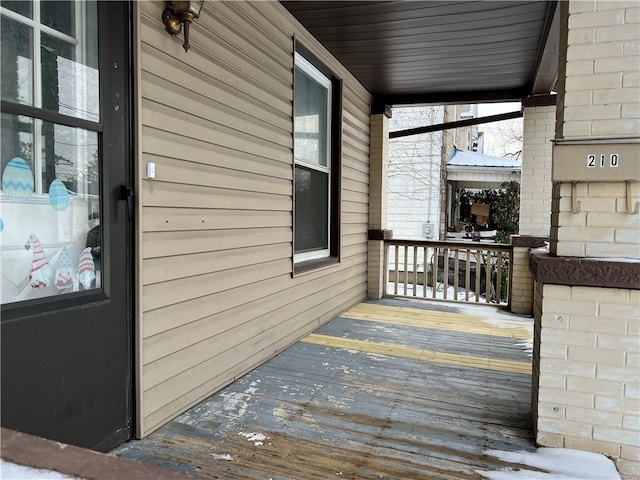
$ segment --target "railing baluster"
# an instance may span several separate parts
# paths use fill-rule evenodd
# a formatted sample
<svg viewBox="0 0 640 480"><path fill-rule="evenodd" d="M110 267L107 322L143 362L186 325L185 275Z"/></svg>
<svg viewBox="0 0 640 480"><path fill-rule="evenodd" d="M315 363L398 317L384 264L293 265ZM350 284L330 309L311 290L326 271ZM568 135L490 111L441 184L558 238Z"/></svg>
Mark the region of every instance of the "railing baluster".
<svg viewBox="0 0 640 480"><path fill-rule="evenodd" d="M418 278L418 247L414 245L413 248L413 294L414 298L417 294Z"/></svg>
<svg viewBox="0 0 640 480"><path fill-rule="evenodd" d="M395 268L394 289L394 294L397 295L398 293L399 271L399 246L397 243L395 246Z"/></svg>
<svg viewBox="0 0 640 480"><path fill-rule="evenodd" d="M408 261L408 245L404 245L404 257L403 261L404 271L404 282L403 293L406 297L408 294Z"/></svg>
<svg viewBox="0 0 640 480"><path fill-rule="evenodd" d="M468 248L465 251L466 262L465 279L465 301L468 302L469 300L469 293L471 288L470 275L471 265L470 267L471 252Z"/></svg>
<svg viewBox="0 0 640 480"><path fill-rule="evenodd" d="M503 254L501 251L497 253L497 265L496 288L495 286L496 292L496 303L501 305L502 301L501 296L502 272L502 264Z"/></svg>
<svg viewBox="0 0 640 480"><path fill-rule="evenodd" d="M436 299L437 293L438 274L439 262L439 258L438 247L434 247L433 262L433 271L432 294L432 298Z"/></svg>
<svg viewBox="0 0 640 480"><path fill-rule="evenodd" d="M444 299L448 299L448 283L449 261L449 249L445 247L443 254L443 285L444 285L443 289Z"/></svg>
<svg viewBox="0 0 640 480"><path fill-rule="evenodd" d="M491 278L492 254L491 250L486 252L485 271L485 303L490 303L491 299Z"/></svg>
<svg viewBox="0 0 640 480"><path fill-rule="evenodd" d="M510 310L511 304L511 294L512 290L513 272L513 250L507 251L508 263L508 273L507 290L506 294L507 300L507 305Z"/></svg>
<svg viewBox="0 0 640 480"><path fill-rule="evenodd" d="M459 249L456 248L454 251L454 300L458 300L459 277Z"/></svg>
<svg viewBox="0 0 640 480"><path fill-rule="evenodd" d="M383 296L388 296L389 270L390 250L392 247L391 243L390 245L385 244L384 249L384 258L383 263L384 261L383 282Z"/></svg>
<svg viewBox="0 0 640 480"><path fill-rule="evenodd" d="M423 249L423 297L425 298L427 297L428 279L428 273L429 275L428 266L428 247L424 246Z"/></svg>
<svg viewBox="0 0 640 480"><path fill-rule="evenodd" d="M476 250L475 282L475 301L477 304L480 300L480 296L481 292L480 290L481 282L481 273L482 269L481 262L481 250Z"/></svg>

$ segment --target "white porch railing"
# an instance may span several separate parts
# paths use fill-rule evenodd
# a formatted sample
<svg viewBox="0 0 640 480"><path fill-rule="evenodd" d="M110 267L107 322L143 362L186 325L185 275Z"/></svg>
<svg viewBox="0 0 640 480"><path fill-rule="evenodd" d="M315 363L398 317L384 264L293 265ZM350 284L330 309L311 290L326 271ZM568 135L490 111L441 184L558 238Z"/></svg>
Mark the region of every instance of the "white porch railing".
<svg viewBox="0 0 640 480"><path fill-rule="evenodd" d="M512 269L512 249L511 245L470 242L446 242L407 240L385 240L385 296L431 299L458 302L488 303L498 305L510 306L510 300Z"/></svg>

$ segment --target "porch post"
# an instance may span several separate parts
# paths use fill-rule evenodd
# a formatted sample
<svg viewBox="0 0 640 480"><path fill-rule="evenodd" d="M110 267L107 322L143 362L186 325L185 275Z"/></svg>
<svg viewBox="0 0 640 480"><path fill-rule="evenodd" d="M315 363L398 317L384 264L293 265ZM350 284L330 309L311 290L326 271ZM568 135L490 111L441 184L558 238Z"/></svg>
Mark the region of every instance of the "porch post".
<svg viewBox="0 0 640 480"><path fill-rule="evenodd" d="M574 448L605 454L615 459L623 478L640 478L640 433L638 388L640 362L640 214L626 211L628 201L633 207L640 199L636 141L640 142L640 101L638 89L640 75L638 14L637 1L570 0L560 3L561 24L556 135L552 166L554 176L549 255L533 255L531 260L535 282L535 324L532 410L537 443L543 446ZM624 157L632 177L621 181L611 170ZM590 153L607 160L588 171ZM571 180L557 169L563 165L571 165ZM602 176L594 180L594 171ZM603 181L611 173L612 181Z"/></svg>
<svg viewBox="0 0 640 480"><path fill-rule="evenodd" d="M513 313L529 315L533 314L533 302L534 282L529 267L529 249L543 246L549 238L552 192L551 172L552 146L551 141L555 135L556 95L539 95L523 99L523 150L521 180L521 196L519 226L520 234L512 237L511 242L514 249L513 258L513 274L510 306Z"/></svg>
<svg viewBox="0 0 640 480"><path fill-rule="evenodd" d="M384 293L384 238L391 238L391 232L387 229L387 201L388 183L389 119L391 115L391 110L389 106L379 106L373 105L370 123L370 163L369 186L369 229L368 252L368 297L372 299L379 299L383 297Z"/></svg>

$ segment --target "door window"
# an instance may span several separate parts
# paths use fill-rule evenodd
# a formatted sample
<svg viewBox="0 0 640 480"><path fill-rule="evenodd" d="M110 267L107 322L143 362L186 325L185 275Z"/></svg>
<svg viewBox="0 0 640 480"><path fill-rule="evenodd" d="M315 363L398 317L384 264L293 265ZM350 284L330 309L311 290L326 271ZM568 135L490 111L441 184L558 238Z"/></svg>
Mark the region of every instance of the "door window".
<svg viewBox="0 0 640 480"><path fill-rule="evenodd" d="M67 1L35 2L21 1L0 1L0 22L2 63L0 85L2 104L1 130L0 250L1 304L99 288L102 282L101 181L101 159L100 86L98 64L97 13L95 1L79 2Z"/></svg>

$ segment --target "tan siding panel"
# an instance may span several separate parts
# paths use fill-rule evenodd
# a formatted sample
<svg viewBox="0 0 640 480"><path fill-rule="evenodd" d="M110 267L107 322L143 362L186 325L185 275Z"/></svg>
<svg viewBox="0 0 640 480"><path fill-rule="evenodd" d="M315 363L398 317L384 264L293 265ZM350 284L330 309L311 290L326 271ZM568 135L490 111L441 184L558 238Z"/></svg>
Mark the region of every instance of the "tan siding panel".
<svg viewBox="0 0 640 480"><path fill-rule="evenodd" d="M166 157L161 157L153 155L145 155L144 160L154 162L156 166L156 179L148 181L157 184L162 181L193 186L200 186L233 189L259 193L268 193L280 195L291 195L292 189L291 180L287 178L280 178L268 177L250 172L245 172L223 168Z"/></svg>
<svg viewBox="0 0 640 480"><path fill-rule="evenodd" d="M369 189L367 184L359 181L355 181L345 177L343 174L342 184L342 188L346 190L350 190L350 191L362 193L368 196Z"/></svg>
<svg viewBox="0 0 640 480"><path fill-rule="evenodd" d="M280 108L269 106L250 96L246 92L240 91L233 85L229 85L187 64L180 62L177 58L167 55L156 48L145 44L142 48L142 59L145 65L145 73L163 78L176 85L180 85L184 88L188 88L231 108L240 112L256 112L261 111L261 119L279 129L288 130L291 120L291 107L283 109L281 104L277 104ZM188 87L184 85L185 75L190 79Z"/></svg>
<svg viewBox="0 0 640 480"><path fill-rule="evenodd" d="M173 110L185 111L195 116L210 120L215 123L243 133L247 132L259 138L291 149L293 145L291 134L285 130L276 130L269 124L247 112L240 112L213 100L197 92L183 88L154 75L144 74L141 86L143 95L147 98L162 99L161 103Z"/></svg>
<svg viewBox="0 0 640 480"><path fill-rule="evenodd" d="M277 111L286 111L291 107L283 93L290 91L283 84L282 80L272 75L259 74L260 82L255 78L244 73L234 64L234 57L223 49L219 49L214 53L207 50L196 53L197 45L194 41L188 63L198 70L204 73L215 72L215 77L219 82L242 92L251 98L263 100L265 104ZM151 45L155 41L157 45L165 40L166 32L148 24L144 19L142 23L141 34ZM162 58L171 57L180 58L184 55L184 51L180 52L181 45L172 41L168 50L162 52ZM252 69L256 74L259 70ZM264 83L268 79L270 83ZM218 51L222 56L218 56Z"/></svg>
<svg viewBox="0 0 640 480"><path fill-rule="evenodd" d="M239 229L192 231L158 232L149 232L145 233L142 244L143 258L160 257L229 249L281 243L291 241L291 227L279 228L248 229Z"/></svg>
<svg viewBox="0 0 640 480"><path fill-rule="evenodd" d="M179 159L188 160L194 163L199 163L250 172L270 177L292 179L292 167L289 158L284 161L277 159L269 159L213 144L197 139L190 139L188 149L183 146L184 138L174 133L160 130L153 128L145 127L142 131L145 141L145 154L142 160L146 161L148 155L164 156Z"/></svg>
<svg viewBox="0 0 640 480"><path fill-rule="evenodd" d="M218 251L149 259L143 261L143 284L148 285L166 282L174 280L244 267L290 257L291 247L290 242L281 244L267 245L238 249Z"/></svg>
<svg viewBox="0 0 640 480"><path fill-rule="evenodd" d="M283 185L281 194L275 194L256 192L251 192L242 188L238 189L207 187L174 183L151 181L144 181L143 186L142 199L144 206L165 206L191 208L208 208L254 210L281 210L290 211L292 202L290 196L291 185ZM240 187L242 178L238 178Z"/></svg>
<svg viewBox="0 0 640 480"><path fill-rule="evenodd" d="M174 110L162 104L143 99L143 113L142 118L143 124L161 130L167 130L183 136L185 140L190 138L199 139L215 139L216 144L272 159L279 159L285 162L291 155L291 149L287 147L278 145L252 136L248 133L240 132L199 117L195 117L184 111ZM184 141L185 147L189 146L188 142Z"/></svg>
<svg viewBox="0 0 640 480"><path fill-rule="evenodd" d="M253 265L220 272L215 272L148 285L143 287L143 307L145 311L183 302L192 299L235 288L241 288L249 283L274 277L289 272L291 268L291 261L287 259Z"/></svg>
<svg viewBox="0 0 640 480"><path fill-rule="evenodd" d="M144 207L142 213L142 222L144 231L149 232L195 230L215 230L235 228L246 229L252 229L268 227L290 227L292 223L292 212L274 211L242 210L233 210L190 208Z"/></svg>
<svg viewBox="0 0 640 480"><path fill-rule="evenodd" d="M138 2L138 56L140 144L138 171L144 173L146 162L156 163L156 178L140 180L139 211L142 215L138 266L140 281L140 351L136 352L141 375L139 434L144 435L270 357L366 296L369 159L369 93L298 24L278 2L206 2L202 14L192 28L191 49L186 55L178 38L168 36L160 20L163 2ZM293 276L292 256L293 161L292 150L292 74L294 37L317 55L343 81L341 255L338 265Z"/></svg>

